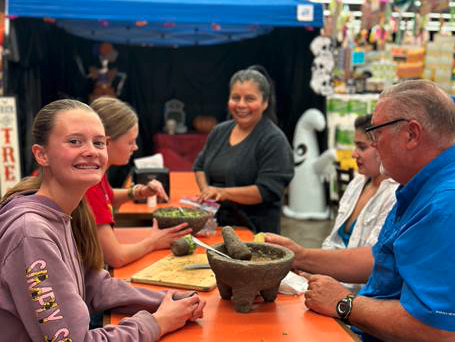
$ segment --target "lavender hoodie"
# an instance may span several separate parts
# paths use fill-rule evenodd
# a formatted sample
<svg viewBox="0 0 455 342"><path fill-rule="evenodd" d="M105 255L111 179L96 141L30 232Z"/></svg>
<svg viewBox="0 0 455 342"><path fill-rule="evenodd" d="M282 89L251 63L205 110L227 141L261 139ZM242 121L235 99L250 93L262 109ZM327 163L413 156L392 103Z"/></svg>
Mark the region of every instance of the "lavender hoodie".
<svg viewBox="0 0 455 342"><path fill-rule="evenodd" d="M66 341L158 341L160 334L160 327L150 312L156 311L164 295L163 293L129 286L126 282L111 277L107 271L87 269L81 264L70 224L71 217L65 214L57 204L48 198L29 192L23 192L12 198L0 208L0 341ZM135 316L123 319L117 326L109 325L99 329L89 330L90 313L113 308Z"/></svg>

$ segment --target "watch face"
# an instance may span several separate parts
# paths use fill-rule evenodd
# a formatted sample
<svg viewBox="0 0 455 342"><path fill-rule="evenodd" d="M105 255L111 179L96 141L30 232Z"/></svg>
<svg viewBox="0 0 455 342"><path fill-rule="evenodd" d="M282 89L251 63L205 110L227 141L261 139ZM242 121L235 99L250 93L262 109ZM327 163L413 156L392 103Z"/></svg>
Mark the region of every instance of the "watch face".
<svg viewBox="0 0 455 342"><path fill-rule="evenodd" d="M349 311L349 305L346 301L342 300L337 305L337 310L338 314L342 315Z"/></svg>

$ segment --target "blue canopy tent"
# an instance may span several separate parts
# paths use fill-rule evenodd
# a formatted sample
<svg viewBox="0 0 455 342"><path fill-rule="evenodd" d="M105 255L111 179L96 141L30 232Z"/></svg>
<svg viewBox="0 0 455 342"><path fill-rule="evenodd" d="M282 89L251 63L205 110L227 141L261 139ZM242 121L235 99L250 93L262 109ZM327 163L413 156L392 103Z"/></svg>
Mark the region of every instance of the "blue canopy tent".
<svg viewBox="0 0 455 342"><path fill-rule="evenodd" d="M287 26L317 25L322 26L323 5L319 3L313 3L309 1L287 0L14 0L9 3L9 15L44 17L90 19L127 20L145 20L166 22L170 21L190 23L199 22L231 23L240 24L261 24ZM313 17L303 21L297 20L297 9L301 4L313 7Z"/></svg>
<svg viewBox="0 0 455 342"><path fill-rule="evenodd" d="M57 20L57 24L70 33L90 39L111 41L117 43L157 45L161 46L200 45L214 44L250 38L269 32L276 26L308 26L321 27L323 23L323 4L306 1L292 0L43 0L16 0L10 2L8 12L13 16L50 17Z"/></svg>

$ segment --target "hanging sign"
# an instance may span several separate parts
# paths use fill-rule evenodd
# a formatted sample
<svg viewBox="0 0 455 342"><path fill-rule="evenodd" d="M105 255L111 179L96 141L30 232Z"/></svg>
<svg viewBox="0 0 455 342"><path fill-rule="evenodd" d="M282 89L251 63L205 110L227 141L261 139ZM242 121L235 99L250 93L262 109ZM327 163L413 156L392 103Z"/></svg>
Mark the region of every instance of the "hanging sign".
<svg viewBox="0 0 455 342"><path fill-rule="evenodd" d="M14 97L0 97L0 182L0 189L2 196L10 188L13 186L21 179L20 166L17 117L16 106L16 101Z"/></svg>
<svg viewBox="0 0 455 342"><path fill-rule="evenodd" d="M298 4L297 7L297 20L300 21L306 21L310 22L314 20L314 7L313 5L303 4Z"/></svg>

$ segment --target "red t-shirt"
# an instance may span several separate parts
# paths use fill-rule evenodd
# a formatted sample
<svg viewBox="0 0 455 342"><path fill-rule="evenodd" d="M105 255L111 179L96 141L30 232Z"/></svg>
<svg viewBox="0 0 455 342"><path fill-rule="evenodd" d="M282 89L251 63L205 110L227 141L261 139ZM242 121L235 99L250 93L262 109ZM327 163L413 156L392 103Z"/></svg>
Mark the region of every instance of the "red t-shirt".
<svg viewBox="0 0 455 342"><path fill-rule="evenodd" d="M112 225L116 222L114 221L112 205L114 195L113 190L105 174L100 182L88 189L86 193L86 197L94 213L96 222L98 224L105 224L107 223Z"/></svg>

